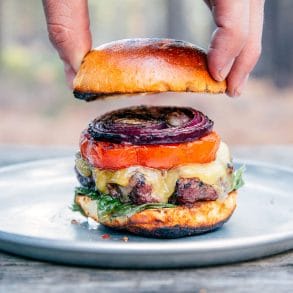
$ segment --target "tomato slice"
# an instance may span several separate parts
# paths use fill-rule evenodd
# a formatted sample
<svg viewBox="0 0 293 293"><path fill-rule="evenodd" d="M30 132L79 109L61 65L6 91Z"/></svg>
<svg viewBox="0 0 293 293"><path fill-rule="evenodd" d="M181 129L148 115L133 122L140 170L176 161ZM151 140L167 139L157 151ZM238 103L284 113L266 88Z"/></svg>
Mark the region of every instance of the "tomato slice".
<svg viewBox="0 0 293 293"><path fill-rule="evenodd" d="M80 147L82 156L88 160L90 164L97 168L110 169L115 170L137 165L153 168L162 169L169 169L180 165L192 163L207 163L215 160L217 150L218 150L220 142L220 137L216 132L212 132L198 140L191 142L177 144L159 145L144 145L120 144L96 141L91 138L88 133L83 133L81 138Z"/></svg>

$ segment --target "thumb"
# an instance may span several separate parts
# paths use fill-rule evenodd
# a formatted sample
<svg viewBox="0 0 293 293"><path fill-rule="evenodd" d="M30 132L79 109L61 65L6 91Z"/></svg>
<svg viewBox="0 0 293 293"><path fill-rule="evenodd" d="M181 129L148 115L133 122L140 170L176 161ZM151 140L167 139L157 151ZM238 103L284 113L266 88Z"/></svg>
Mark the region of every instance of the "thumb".
<svg viewBox="0 0 293 293"><path fill-rule="evenodd" d="M58 52L60 57L64 62L66 67L71 67L74 72L76 73L84 56L91 48L92 43L91 40L91 35L89 27L90 26L87 1L83 0L65 1L67 0L43 0L44 8L47 22L47 26L50 40Z"/></svg>

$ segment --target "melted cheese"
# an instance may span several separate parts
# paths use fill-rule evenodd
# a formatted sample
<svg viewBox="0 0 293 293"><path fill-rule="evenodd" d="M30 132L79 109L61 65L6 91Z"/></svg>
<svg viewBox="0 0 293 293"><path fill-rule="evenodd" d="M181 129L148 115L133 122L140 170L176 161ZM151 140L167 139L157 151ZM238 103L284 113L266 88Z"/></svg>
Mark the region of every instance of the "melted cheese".
<svg viewBox="0 0 293 293"><path fill-rule="evenodd" d="M167 202L169 197L175 192L176 181L180 178L197 178L207 184L212 185L220 196L228 192L231 185L231 176L229 175L227 165L231 163L231 159L228 147L225 143L221 142L221 143L216 156L216 160L212 162L204 164L191 164L183 165L167 170L161 170L139 166L132 166L127 168L114 171L110 170L103 170L96 168L93 169L93 173L97 189L104 193L108 193L107 186L108 183L112 183L117 184L123 187L127 187L129 180L134 174L138 172L144 175L146 183L152 185L152 196L162 202Z"/></svg>

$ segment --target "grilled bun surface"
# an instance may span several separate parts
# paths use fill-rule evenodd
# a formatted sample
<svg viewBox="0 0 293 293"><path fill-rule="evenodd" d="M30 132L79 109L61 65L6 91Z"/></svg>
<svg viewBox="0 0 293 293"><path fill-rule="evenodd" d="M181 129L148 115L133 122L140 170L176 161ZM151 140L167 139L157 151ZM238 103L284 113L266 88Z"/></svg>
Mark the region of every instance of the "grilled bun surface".
<svg viewBox="0 0 293 293"><path fill-rule="evenodd" d="M104 219L98 219L97 210L97 204L95 200L83 195L78 195L75 197L75 201L82 209L85 215L106 226L112 228L125 230L142 236L161 238L175 238L194 235L214 230L220 227L229 219L236 207L237 192L234 191L229 193L225 199L218 199L214 201L202 201L190 206L178 206L174 208L148 209L135 214L129 217L124 216Z"/></svg>
<svg viewBox="0 0 293 293"><path fill-rule="evenodd" d="M89 101L104 96L118 94L125 94L159 92L173 91L174 92L189 92L224 93L226 90L226 82L217 82L210 75L207 68L207 60L206 53L201 49L190 43L171 39L167 39L146 38L144 39L126 39L105 44L90 51L84 58L74 81L74 97Z"/></svg>

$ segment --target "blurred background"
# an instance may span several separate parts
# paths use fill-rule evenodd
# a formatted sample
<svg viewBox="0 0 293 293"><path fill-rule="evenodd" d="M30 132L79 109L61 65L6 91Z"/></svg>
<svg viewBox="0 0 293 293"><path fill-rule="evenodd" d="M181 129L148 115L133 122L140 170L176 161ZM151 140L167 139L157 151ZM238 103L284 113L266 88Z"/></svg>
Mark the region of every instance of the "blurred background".
<svg viewBox="0 0 293 293"><path fill-rule="evenodd" d="M293 1L288 0L270 1L266 2L262 56L241 98L231 99L224 95L178 94L171 93L141 96L137 98L123 98L87 103L74 99L65 82L62 64L48 40L44 15L40 1L30 0L23 1L11 0L0 0L0 140L0 144L53 145L77 145L80 132L87 126L88 122L100 114L119 107L137 104L162 104L189 105L205 112L215 123L215 127L225 141L231 144L284 144L293 143L293 19ZM117 39L137 37L168 37L182 39L195 43L203 48L207 48L214 26L210 13L203 1L187 0L98 0L89 0L93 41L94 46Z"/></svg>

